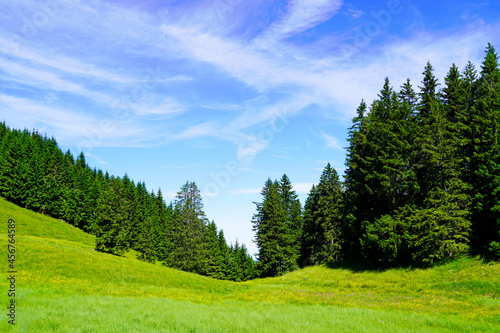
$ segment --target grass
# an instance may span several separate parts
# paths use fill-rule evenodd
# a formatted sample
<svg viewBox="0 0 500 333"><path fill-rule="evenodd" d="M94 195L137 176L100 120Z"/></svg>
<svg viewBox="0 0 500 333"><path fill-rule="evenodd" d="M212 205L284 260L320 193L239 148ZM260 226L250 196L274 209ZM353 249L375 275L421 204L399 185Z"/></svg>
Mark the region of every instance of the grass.
<svg viewBox="0 0 500 333"><path fill-rule="evenodd" d="M17 307L17 323L14 332L303 332L500 332L500 265L471 258L465 258L431 269L394 269L381 272L352 270L344 268L311 267L276 278L259 279L242 283L215 280L135 260L134 255L120 257L93 251L94 238L63 222L27 211L0 199L0 247L7 249L7 219L16 219L17 277L16 291ZM1 306L7 306L7 279L0 281ZM0 331L12 329L2 313ZM7 272L7 256L3 256L3 266Z"/></svg>

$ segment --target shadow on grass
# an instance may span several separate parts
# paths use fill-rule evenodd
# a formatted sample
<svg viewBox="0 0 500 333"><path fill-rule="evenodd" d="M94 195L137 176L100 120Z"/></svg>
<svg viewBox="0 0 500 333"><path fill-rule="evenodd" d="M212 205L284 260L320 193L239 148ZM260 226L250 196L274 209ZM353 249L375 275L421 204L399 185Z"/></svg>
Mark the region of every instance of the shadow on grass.
<svg viewBox="0 0 500 333"><path fill-rule="evenodd" d="M382 272L394 269L401 269L411 271L422 269L435 268L452 263L459 263L465 259L470 259L482 261L484 264L498 262L495 258L477 255L465 255L449 259L438 261L430 265L402 264L387 265L377 262L371 262L365 259L349 259L331 263L327 263L326 267L330 269L344 269L359 273L364 272Z"/></svg>
<svg viewBox="0 0 500 333"><path fill-rule="evenodd" d="M365 259L348 259L340 261L326 264L326 267L332 269L344 269L349 270L353 272L359 273L364 272L383 272L389 270L398 269L402 269L410 271L421 269L425 269L431 267L435 267L451 262L449 261L438 262L431 266L426 265L394 264L393 265L380 263L381 262L372 262Z"/></svg>
<svg viewBox="0 0 500 333"><path fill-rule="evenodd" d="M326 263L326 267L330 269L343 269L348 270L359 273L364 272L382 272L386 270L392 268L390 267L381 265L378 263L373 263L366 260L358 259L346 259L348 260L337 261L339 262Z"/></svg>

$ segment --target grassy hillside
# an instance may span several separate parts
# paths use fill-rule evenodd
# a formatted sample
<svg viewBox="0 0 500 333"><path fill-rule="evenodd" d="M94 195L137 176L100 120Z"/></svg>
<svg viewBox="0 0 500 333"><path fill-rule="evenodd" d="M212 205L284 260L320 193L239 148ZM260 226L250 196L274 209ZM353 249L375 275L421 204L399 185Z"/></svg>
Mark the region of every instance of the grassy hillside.
<svg viewBox="0 0 500 333"><path fill-rule="evenodd" d="M93 251L94 238L61 221L27 211L0 199L0 246L7 252L7 222L10 217L16 220L17 274L17 323L14 332L178 332L404 332L485 332L500 331L500 265L465 258L433 269L419 270L394 269L382 272L358 271L338 268L312 267L277 278L260 279L243 283L220 281L138 261L132 258L114 256ZM7 279L1 279L2 304L7 305ZM3 313L0 331L12 330ZM2 267L7 271L7 260L4 254Z"/></svg>

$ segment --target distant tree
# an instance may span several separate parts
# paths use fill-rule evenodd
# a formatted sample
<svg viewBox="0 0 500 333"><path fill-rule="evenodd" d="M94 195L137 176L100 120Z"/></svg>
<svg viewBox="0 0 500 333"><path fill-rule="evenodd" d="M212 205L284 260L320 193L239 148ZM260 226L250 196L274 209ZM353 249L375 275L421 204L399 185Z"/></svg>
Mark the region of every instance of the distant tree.
<svg viewBox="0 0 500 333"><path fill-rule="evenodd" d="M121 255L130 249L129 235L131 226L131 221L128 214L128 210L130 203L126 198L125 193L125 188L122 181L118 178L111 177L109 185L102 190L102 195L99 199L98 203L99 217L96 226L96 249L100 251L107 252L118 255Z"/></svg>
<svg viewBox="0 0 500 333"><path fill-rule="evenodd" d="M166 262L168 266L200 274L206 274L208 269L209 250L209 246L204 237L205 229L208 223L204 211L200 192L194 182L186 182L177 194L176 200L174 205L176 218L173 222L172 247L169 252Z"/></svg>
<svg viewBox="0 0 500 333"><path fill-rule="evenodd" d="M285 217L285 213L278 190L279 184L268 179L265 184L261 192L263 199L263 203L256 203L257 207L257 213L252 217L253 228L256 233L255 242L259 250L257 267L261 277L266 277L282 275L287 272L285 264L286 261L284 245L282 241L286 234Z"/></svg>
<svg viewBox="0 0 500 333"><path fill-rule="evenodd" d="M239 250L236 254L236 259L241 270L241 278L240 276L241 281L246 281L255 278L255 262L244 244L240 245Z"/></svg>
<svg viewBox="0 0 500 333"><path fill-rule="evenodd" d="M302 229L302 210L300 202L296 193L293 189L292 185L288 177L285 173L279 182L277 190L281 200L281 204L284 215L283 225L284 233L281 240L284 258L283 266L285 271L292 271L298 268L298 262L300 255L300 250L301 246L300 241Z"/></svg>
<svg viewBox="0 0 500 333"><path fill-rule="evenodd" d="M221 268L222 279L229 280L234 280L234 271L235 264L230 248L227 243L224 234L223 230L221 229L218 234L219 249L218 253L219 255L218 263L219 261Z"/></svg>
<svg viewBox="0 0 500 333"><path fill-rule="evenodd" d="M158 220L157 229L156 254L158 260L164 262L168 255L168 250L171 246L171 238L173 215L173 208L171 204L167 206L164 200L162 191L159 189L156 196L153 204L154 208L154 217Z"/></svg>
<svg viewBox="0 0 500 333"><path fill-rule="evenodd" d="M224 269L226 268L224 264L224 260L221 247L220 247L217 227L214 221L211 221L207 226L205 230L205 237L207 242L209 246L209 252L206 275L218 279L225 279L227 273Z"/></svg>

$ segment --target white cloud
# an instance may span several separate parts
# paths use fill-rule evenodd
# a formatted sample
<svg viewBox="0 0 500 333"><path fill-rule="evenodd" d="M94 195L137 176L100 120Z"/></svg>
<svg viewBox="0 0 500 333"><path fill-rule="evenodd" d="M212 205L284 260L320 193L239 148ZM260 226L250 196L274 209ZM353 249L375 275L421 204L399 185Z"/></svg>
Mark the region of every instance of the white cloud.
<svg viewBox="0 0 500 333"><path fill-rule="evenodd" d="M85 63L77 59L37 49L37 51L22 44L17 44L13 48L12 41L5 38L0 37L0 51L4 54L16 57L18 60L21 59L30 63L49 67L53 70L73 75L89 77L103 81L120 82L130 82L134 80L132 78L119 75L97 67L91 64Z"/></svg>
<svg viewBox="0 0 500 333"><path fill-rule="evenodd" d="M293 188L296 192L297 193L304 193L308 194L310 191L313 185L316 185L313 183L308 182L304 182L302 183L294 183L292 184Z"/></svg>
<svg viewBox="0 0 500 333"><path fill-rule="evenodd" d="M90 158L94 160L99 164L101 165L105 165L109 164L108 162L102 159L98 156L94 154L88 152L84 154L86 158Z"/></svg>
<svg viewBox="0 0 500 333"><path fill-rule="evenodd" d="M250 164L254 160L258 154L264 150L269 147L269 142L257 141L252 141L240 145L237 149L237 158L242 166L246 166Z"/></svg>
<svg viewBox="0 0 500 333"><path fill-rule="evenodd" d="M321 136L324 141L325 141L326 145L325 149L343 149L343 148L339 140L338 139L327 134L322 131L321 132Z"/></svg>
<svg viewBox="0 0 500 333"><path fill-rule="evenodd" d="M228 33L225 21L210 20L226 29L202 29L197 20L203 16L203 6L192 5L198 11L195 19L185 14L181 20L171 16L166 20L125 6L95 1L88 3L76 3L60 0L61 7L58 15L29 43L24 40L14 47L8 38L0 36L1 65L12 83L30 82L46 96L53 96L55 101L61 91L87 99L111 110L120 108L115 102L128 87L133 88L144 80L147 68L170 68L170 60L183 60L175 74L161 73L158 83L203 85L207 83L206 72L215 70L219 85L240 84L248 97L227 104L233 112L211 122L184 128L178 124L157 124L153 128L145 120L168 118L187 113L192 109L192 96L187 97L164 89L160 91L148 90L148 98L125 106L134 113L128 124L131 133L145 133L147 127L151 138L163 144L176 136L164 134L167 128L180 128L177 139L212 136L227 140L237 145L237 158L249 161L267 148L271 143L247 140L252 136L257 136L263 125L273 130L272 124L300 113L308 106L317 104L326 117L348 121L352 116L361 98L373 99L382 86L384 77L388 74L396 89L409 76L417 87L423 67L428 58L441 75L453 61L462 67L469 58L478 64L477 50L483 49L487 41L497 42L498 26L473 21L461 31L451 34L419 33L410 38L389 40L381 49L363 49L360 56L346 59L325 52L316 45L297 47L290 41L282 38L302 32L330 19L342 5L342 1L314 0L292 0L285 15L263 29L267 35L280 39L272 43L262 42L263 35L254 39ZM202 98L192 89L199 105L222 105L217 96ZM338 139L322 134L328 148L341 149ZM121 145L136 144L145 140L128 135ZM252 105L247 102L256 96L274 96ZM33 5L32 1L18 1L21 12ZM67 47L62 36L72 36L75 49ZM88 109L95 121L100 117L94 109ZM54 118L52 126L65 126ZM55 110L65 110L68 106L55 106ZM72 109L73 117L80 113ZM200 63L205 70L198 71ZM236 4L230 10L238 10ZM208 9L214 16L212 7Z"/></svg>
<svg viewBox="0 0 500 333"><path fill-rule="evenodd" d="M60 143L67 145L79 146L81 148L87 148L107 146L117 147L122 146L134 147L151 145L151 142L157 140L157 135L152 133L151 128L138 127L133 121L120 121L96 117L91 114L47 104L35 100L0 94L0 119L5 119L11 126L19 128L36 128L42 131L48 131L57 138Z"/></svg>
<svg viewBox="0 0 500 333"><path fill-rule="evenodd" d="M288 12L282 20L276 23L264 34L265 38L278 39L288 37L309 29L331 18L340 8L343 2L342 0L292 0L289 5Z"/></svg>
<svg viewBox="0 0 500 333"><path fill-rule="evenodd" d="M179 134L172 136L172 138L179 139L189 139L196 138L204 136L215 136L218 132L217 126L215 122L205 122L189 127Z"/></svg>
<svg viewBox="0 0 500 333"><path fill-rule="evenodd" d="M260 193L262 190L262 188L249 188L247 189L243 189L231 190L228 192L232 195L241 195L256 194L260 194Z"/></svg>
<svg viewBox="0 0 500 333"><path fill-rule="evenodd" d="M365 14L363 11L356 9L350 8L348 10L348 14L353 17L352 18L356 19L360 17Z"/></svg>

